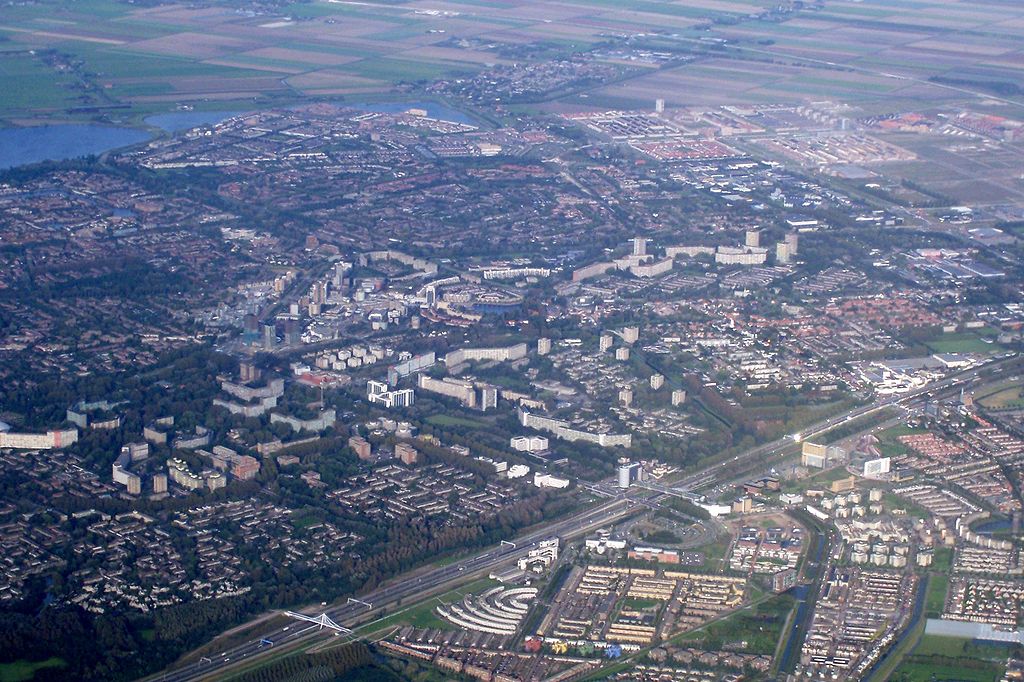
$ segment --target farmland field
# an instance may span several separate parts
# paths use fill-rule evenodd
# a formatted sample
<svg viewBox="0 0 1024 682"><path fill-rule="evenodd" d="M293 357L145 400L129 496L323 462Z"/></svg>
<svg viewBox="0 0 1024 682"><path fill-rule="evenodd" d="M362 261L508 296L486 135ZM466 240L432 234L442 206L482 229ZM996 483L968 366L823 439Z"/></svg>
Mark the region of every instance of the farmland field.
<svg viewBox="0 0 1024 682"><path fill-rule="evenodd" d="M392 94L396 83L468 76L494 65L513 62L486 44L544 46L548 57L584 51L614 35L661 31L657 45L683 54L704 52L708 38L729 42L714 55L652 72L641 70L617 83L593 86L586 95L565 93L566 101L581 106L647 106L657 96L674 105L805 101L826 98L855 102L868 109L881 99L895 97L939 101L963 95L926 81L933 76L966 79L969 91L971 79L1013 82L1023 63L1024 9L1009 3L930 0L896 5L882 0L830 0L820 9L789 13L772 22L752 18L772 5L760 0L696 0L685 2L598 0L512 3L448 0L425 12L414 3L342 3L320 0L286 5L276 12L249 13L226 6L160 5L142 8L116 0L76 0L68 4L49 1L6 8L0 26L0 74L10 94L0 104L0 118L16 119L41 114L69 118L76 108L128 105L130 111L145 111L207 101L277 102L327 94ZM1006 189L997 183L984 182L952 188L955 196L974 189L998 201ZM68 61L60 67L40 53L52 49ZM917 80L898 80L886 74L893 70ZM245 0L235 0L233 7L246 8Z"/></svg>

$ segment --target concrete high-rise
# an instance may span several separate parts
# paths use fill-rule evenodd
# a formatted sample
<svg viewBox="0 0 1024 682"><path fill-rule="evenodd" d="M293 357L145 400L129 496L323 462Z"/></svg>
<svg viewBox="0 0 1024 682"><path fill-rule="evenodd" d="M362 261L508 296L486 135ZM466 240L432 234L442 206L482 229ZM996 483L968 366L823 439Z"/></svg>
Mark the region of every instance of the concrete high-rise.
<svg viewBox="0 0 1024 682"><path fill-rule="evenodd" d="M416 463L418 459L418 451L411 445L407 443L399 443L394 447L395 455L405 465L410 466Z"/></svg>
<svg viewBox="0 0 1024 682"><path fill-rule="evenodd" d="M636 237L632 239L633 247L633 256L645 256L647 253L647 239L642 237Z"/></svg>
<svg viewBox="0 0 1024 682"><path fill-rule="evenodd" d="M788 245L790 256L794 256L798 254L798 247L799 237L796 232L790 232L785 235L784 241Z"/></svg>

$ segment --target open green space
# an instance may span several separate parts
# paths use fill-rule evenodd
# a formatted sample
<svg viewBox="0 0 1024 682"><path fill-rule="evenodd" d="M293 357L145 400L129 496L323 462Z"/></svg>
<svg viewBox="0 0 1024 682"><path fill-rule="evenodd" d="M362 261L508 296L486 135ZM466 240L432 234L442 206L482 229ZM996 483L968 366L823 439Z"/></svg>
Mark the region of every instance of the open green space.
<svg viewBox="0 0 1024 682"><path fill-rule="evenodd" d="M928 510L914 503L908 499L886 491L883 496L883 501L886 507L892 509L904 509L908 515L916 519L927 519L933 516Z"/></svg>
<svg viewBox="0 0 1024 682"><path fill-rule="evenodd" d="M791 611L796 606L796 599L788 594L781 594L769 598L762 602L739 611L683 636L684 641L702 641L703 647L709 650L721 650L725 645L737 643L738 650L748 653L772 655ZM746 643L738 647L738 643Z"/></svg>
<svg viewBox="0 0 1024 682"><path fill-rule="evenodd" d="M930 579L927 588L924 608L926 617L933 618L939 617L943 613L945 600L948 588L949 580L948 576L944 575L933 575Z"/></svg>
<svg viewBox="0 0 1024 682"><path fill-rule="evenodd" d="M915 655L930 656L967 657L986 659L999 661L1004 660L1012 653L1013 645L946 636L924 635L913 652Z"/></svg>
<svg viewBox="0 0 1024 682"><path fill-rule="evenodd" d="M908 643L912 641L913 645L888 677L893 682L965 681L970 682L994 682L1002 677L1006 661L1020 646L991 642L984 642L963 638L919 634L914 637L908 636Z"/></svg>
<svg viewBox="0 0 1024 682"><path fill-rule="evenodd" d="M10 115L14 113L32 110L58 109L76 105L76 99L80 94L73 89L74 80L50 67L38 57L23 53L13 54L0 51L0 80L3 84L4 94L0 101L0 115Z"/></svg>
<svg viewBox="0 0 1024 682"><path fill-rule="evenodd" d="M989 409L1003 409L1017 407L1024 405L1024 384L1017 382L1009 384L1002 384L995 389L980 396L976 394L975 397L976 402Z"/></svg>
<svg viewBox="0 0 1024 682"><path fill-rule="evenodd" d="M626 598L621 601L621 606L626 609L641 610L652 609L661 606L662 602L658 600L638 598Z"/></svg>
<svg viewBox="0 0 1024 682"><path fill-rule="evenodd" d="M943 574L948 573L952 565L954 550L950 547L939 547L935 549L931 569L933 572Z"/></svg>
<svg viewBox="0 0 1024 682"><path fill-rule="evenodd" d="M988 643L962 638L923 635L911 652L895 670L890 679L894 682L964 681L969 682L995 682L1000 679L1005 668L1005 662L1012 652L1012 646L995 643Z"/></svg>
<svg viewBox="0 0 1024 682"><path fill-rule="evenodd" d="M470 428L478 428L485 429L491 426L483 421L443 414L435 414L426 418L426 422L436 426L460 426Z"/></svg>
<svg viewBox="0 0 1024 682"><path fill-rule="evenodd" d="M901 424L879 432L875 435L879 441L878 448L882 455L892 457L906 453L908 449L905 445L898 440L901 436L927 433L926 429L914 429Z"/></svg>
<svg viewBox="0 0 1024 682"><path fill-rule="evenodd" d="M367 59L342 66L340 70L366 78L390 82L425 80L440 78L446 76L472 74L475 70L472 64L443 64L436 61L412 61L380 57L382 58Z"/></svg>
<svg viewBox="0 0 1024 682"><path fill-rule="evenodd" d="M0 682L20 682L31 680L35 675L37 671L49 668L62 668L67 666L66 660L56 657L52 657L42 661L35 662L20 660L9 663L0 664Z"/></svg>
<svg viewBox="0 0 1024 682"><path fill-rule="evenodd" d="M950 667L951 660L941 657L933 657L922 662L918 662L919 657L911 656L907 661L900 665L890 678L891 682L998 682L1002 675L1004 667L993 662L977 661L975 667L967 668L962 666L962 662L953 662L956 667Z"/></svg>
<svg viewBox="0 0 1024 682"><path fill-rule="evenodd" d="M721 572L726 560L726 554L731 543L731 539L727 536L710 545L701 548L700 551L704 556L703 570L717 573Z"/></svg>
<svg viewBox="0 0 1024 682"><path fill-rule="evenodd" d="M356 629L360 634L367 634L385 631L400 625L409 625L420 628L445 628L450 627L434 613L434 608L440 604L445 604L457 601L467 594L478 593L495 586L496 582L488 578L483 578L442 594L430 597L392 614L370 622Z"/></svg>
<svg viewBox="0 0 1024 682"><path fill-rule="evenodd" d="M925 342L929 349L936 353L978 353L983 354L1001 352L1004 347L980 334L973 332L945 334Z"/></svg>

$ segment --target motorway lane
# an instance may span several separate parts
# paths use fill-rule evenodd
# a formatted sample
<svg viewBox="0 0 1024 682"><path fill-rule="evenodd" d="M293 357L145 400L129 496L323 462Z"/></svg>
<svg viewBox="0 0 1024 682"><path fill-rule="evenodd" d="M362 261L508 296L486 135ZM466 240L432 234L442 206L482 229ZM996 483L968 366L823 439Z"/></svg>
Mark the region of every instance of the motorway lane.
<svg viewBox="0 0 1024 682"><path fill-rule="evenodd" d="M356 602L327 609L328 617L343 626L353 625L368 615L408 597L434 590L458 577L472 574L494 566L523 552L525 548L547 537L571 535L591 527L605 525L637 504L615 488L616 498L584 512L518 538L515 548L504 544L474 558L411 576L391 586L379 589L361 599L375 606L372 610ZM805 430L803 437L812 437L839 425L887 408L904 404L922 396L973 381L982 373L1016 358L1010 357L959 373L911 392L889 397L819 422ZM261 653L270 646L258 639L232 648L217 655L147 679L169 682L190 682L215 675L229 665ZM757 458L763 459L767 467L771 458L782 454L797 441L787 436L687 476L672 486L676 491L695 491L717 482L717 474L721 468ZM318 635L319 626L290 625L268 633L261 638L273 641L275 648ZM668 491L660 492L646 499L646 503L656 503ZM592 485L597 488L612 493L606 486Z"/></svg>
<svg viewBox="0 0 1024 682"><path fill-rule="evenodd" d="M553 535L564 537L605 525L634 510L635 506L632 501L623 498L610 501L577 515L529 533L516 539L516 547L502 545L475 557L424 572L361 597L365 601L373 605L373 610L354 602L326 609L327 616L340 625L349 626L402 600L436 590L442 585L458 578L480 572L521 554L528 548ZM273 648L293 644L320 634L320 626L297 622L267 633L258 638L174 670L146 679L170 682L188 682L216 675L228 667L251 658L255 654L265 653L272 646L260 643L265 639L273 642Z"/></svg>

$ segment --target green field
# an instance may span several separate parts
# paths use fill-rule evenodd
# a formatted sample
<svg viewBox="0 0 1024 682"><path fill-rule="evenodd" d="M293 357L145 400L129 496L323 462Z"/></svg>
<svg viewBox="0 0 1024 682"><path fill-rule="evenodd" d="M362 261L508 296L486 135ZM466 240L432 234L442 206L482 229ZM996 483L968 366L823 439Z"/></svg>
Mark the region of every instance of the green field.
<svg viewBox="0 0 1024 682"><path fill-rule="evenodd" d="M933 353L977 353L984 354L1004 351L1004 347L994 342L987 342L983 340L984 336L973 332L965 332L961 333L944 334L925 343Z"/></svg>
<svg viewBox="0 0 1024 682"><path fill-rule="evenodd" d="M639 610L652 609L661 606L663 602L653 599L631 598L626 598L620 602L622 607L626 609Z"/></svg>
<svg viewBox="0 0 1024 682"><path fill-rule="evenodd" d="M927 589L924 608L926 617L932 618L939 617L944 609L944 605L949 583L949 578L945 575L934 575L930 578Z"/></svg>
<svg viewBox="0 0 1024 682"><path fill-rule="evenodd" d="M1013 647L995 643L987 643L961 638L923 635L911 652L889 677L894 682L964 681L969 682L995 682L1001 678L1007 658L1013 653ZM933 576L932 581L936 580L937 576Z"/></svg>
<svg viewBox="0 0 1024 682"><path fill-rule="evenodd" d="M991 662L978 662L977 668L950 667L948 662L944 659L937 657L932 661L919 663L916 656L899 666L890 678L891 682L999 682L1005 667Z"/></svg>
<svg viewBox="0 0 1024 682"><path fill-rule="evenodd" d="M731 543L730 539L727 537L710 545L701 548L700 551L704 556L703 570L716 573L721 572L726 563L726 554Z"/></svg>
<svg viewBox="0 0 1024 682"><path fill-rule="evenodd" d="M426 418L426 422L436 426L460 426L470 428L478 428L485 429L491 427L487 422L460 417L442 414L435 414Z"/></svg>
<svg viewBox="0 0 1024 682"><path fill-rule="evenodd" d="M20 682L31 680L35 675L36 671L48 668L62 668L68 665L62 658L52 657L43 661L35 662L21 660L10 663L0 664L0 682Z"/></svg>
<svg viewBox="0 0 1024 682"><path fill-rule="evenodd" d="M982 397L976 396L976 401L987 408L994 409L1002 409L1024 405L1024 385L1020 384L1005 386L993 392L987 394Z"/></svg>
<svg viewBox="0 0 1024 682"><path fill-rule="evenodd" d="M953 559L953 549L950 547L937 547L934 552L933 562L931 569L933 572L943 574L948 573L951 567Z"/></svg>
<svg viewBox="0 0 1024 682"><path fill-rule="evenodd" d="M0 52L0 80L3 84L4 97L0 99L0 116L14 112L63 108L75 105L78 94L72 88L74 80L57 72L37 57L22 53L17 54ZM0 36L6 35L0 31Z"/></svg>
<svg viewBox="0 0 1024 682"><path fill-rule="evenodd" d="M434 612L434 608L440 604L448 604L459 600L466 594L479 593L498 584L494 581L487 578L483 578L440 595L428 598L392 614L366 624L357 628L357 633L368 634L389 630L400 625L409 625L420 628L430 628L449 629L453 627L440 619Z"/></svg>
<svg viewBox="0 0 1024 682"><path fill-rule="evenodd" d="M907 452L908 448L898 441L899 436L918 434L925 434L928 430L920 429L913 429L903 425L899 425L879 432L875 434L879 441L878 448L882 455L893 457Z"/></svg>
<svg viewBox="0 0 1024 682"><path fill-rule="evenodd" d="M771 655L775 653L776 647L790 612L796 604L796 600L788 594L781 594L770 598L752 607L743 609L693 632L685 634L681 639L685 641L703 640L703 647L709 650L720 650L724 644L742 642L747 644L739 650L747 653L764 654Z"/></svg>

